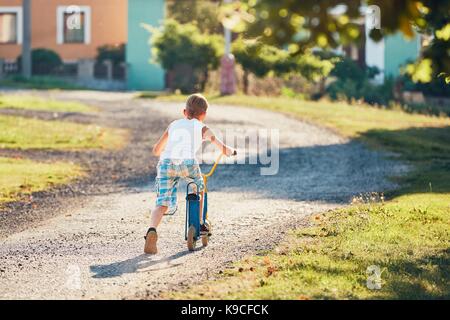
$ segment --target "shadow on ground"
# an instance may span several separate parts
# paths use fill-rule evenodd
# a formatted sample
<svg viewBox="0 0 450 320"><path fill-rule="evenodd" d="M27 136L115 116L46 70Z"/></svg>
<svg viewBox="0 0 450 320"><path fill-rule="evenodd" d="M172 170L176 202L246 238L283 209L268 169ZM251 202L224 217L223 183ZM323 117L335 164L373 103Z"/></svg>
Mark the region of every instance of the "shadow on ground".
<svg viewBox="0 0 450 320"><path fill-rule="evenodd" d="M91 272L96 273L91 277L96 278L110 278L122 276L123 274L139 272L144 272L168 269L183 264L180 262L173 262L177 259L189 254L189 251L182 251L161 259L154 259L155 256L143 254L126 260L103 265L95 265L90 267Z"/></svg>
<svg viewBox="0 0 450 320"><path fill-rule="evenodd" d="M255 198L286 199L300 201L348 202L352 197L361 193L372 192L379 192L396 187L393 183L379 177L394 176L399 174L406 168L397 162L387 159L385 155L365 148L361 143L354 141L338 144L293 148L287 148L279 150L279 163L274 155L271 165L250 165L248 156L245 160L246 164L220 165L214 175L210 180L209 187L210 191L241 192L251 192ZM278 169L275 175L261 175L261 168L271 166ZM206 173L211 166L204 165L201 169ZM296 172L295 176L291 172Z"/></svg>
<svg viewBox="0 0 450 320"><path fill-rule="evenodd" d="M428 192L439 193L450 193L450 126L445 127L431 127L409 128L401 130L371 130L364 133L360 138L364 140L374 141L378 144L389 150L398 154L401 160L405 160L416 166L409 174L399 180L402 185L401 189L396 191L394 195L399 195Z"/></svg>

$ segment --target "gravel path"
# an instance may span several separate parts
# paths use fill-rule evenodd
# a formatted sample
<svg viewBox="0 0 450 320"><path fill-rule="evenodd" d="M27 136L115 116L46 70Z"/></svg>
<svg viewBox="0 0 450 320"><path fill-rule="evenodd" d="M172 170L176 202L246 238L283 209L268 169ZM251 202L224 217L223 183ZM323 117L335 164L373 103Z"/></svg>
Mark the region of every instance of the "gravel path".
<svg viewBox="0 0 450 320"><path fill-rule="evenodd" d="M146 185L133 183L123 184L121 188L103 194L86 195L80 203L57 207L53 217L0 240L0 298L80 298L84 299L99 298L158 298L161 292L168 290L181 290L192 283L213 277L242 257L273 247L290 228L301 225L309 214L342 206L359 193L385 190L394 187L386 178L401 169L399 165L385 159L384 155L368 150L358 143L350 142L328 130L278 114L254 109L212 105L206 122L212 127L219 129L279 129L280 147L279 174L271 176L262 176L258 165L222 164L210 181L209 207L214 233L209 246L191 253L187 252L184 240L184 210L183 191L180 187L178 212L173 216L165 217L159 231L159 254L155 256L143 255L143 238L155 198L152 188L153 182L148 171L142 175L147 181ZM154 130L142 129L142 143L131 146L143 150L128 155L142 157L133 163L148 163L149 168L154 168L155 159L145 155L160 129L181 113L182 104L165 103L148 100L131 100L129 95L86 92L59 92L58 98L93 101L105 108L112 108L124 122L129 120L127 115L150 115L148 126L154 125ZM205 157L211 159L215 156L209 152ZM237 150L244 149L242 143Z"/></svg>
<svg viewBox="0 0 450 320"><path fill-rule="evenodd" d="M158 137L165 124L169 120L156 110L152 110L136 107L130 101L132 94L126 93L69 92L47 91L24 91L12 92L18 94L43 96L47 98L64 99L70 100L77 99L97 107L102 111L89 114L37 111L14 109L0 109L0 115L13 115L40 119L45 120L66 121L126 129L129 133L129 144L121 150L90 150L72 151L50 150L26 150L0 149L0 156L29 158L40 161L71 161L81 165L89 175L86 178L64 186L41 192L34 193L32 198L23 201L10 203L0 211L0 238L22 231L46 219L57 215L84 200L85 196L96 194L109 194L147 183L153 174L157 159L149 157L152 144Z"/></svg>

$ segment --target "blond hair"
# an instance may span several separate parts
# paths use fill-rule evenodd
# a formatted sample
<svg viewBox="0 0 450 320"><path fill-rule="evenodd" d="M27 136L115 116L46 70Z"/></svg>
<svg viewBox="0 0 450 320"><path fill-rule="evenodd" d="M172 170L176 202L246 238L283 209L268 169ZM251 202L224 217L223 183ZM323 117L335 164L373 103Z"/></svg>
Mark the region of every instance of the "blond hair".
<svg viewBox="0 0 450 320"><path fill-rule="evenodd" d="M209 106L207 99L201 94L198 93L190 95L187 99L186 104L186 111L188 116L191 117L197 117L206 112Z"/></svg>

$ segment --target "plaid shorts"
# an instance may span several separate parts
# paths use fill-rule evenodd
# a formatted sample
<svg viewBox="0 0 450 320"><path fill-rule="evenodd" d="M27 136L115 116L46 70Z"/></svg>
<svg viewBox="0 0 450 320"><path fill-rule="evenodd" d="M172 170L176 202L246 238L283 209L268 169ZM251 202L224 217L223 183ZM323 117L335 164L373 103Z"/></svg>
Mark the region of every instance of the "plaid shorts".
<svg viewBox="0 0 450 320"><path fill-rule="evenodd" d="M188 182L194 182L199 188L198 192L201 192L204 188L204 183L199 164L194 160L180 160L164 159L159 161L157 166L156 189L157 195L156 206L167 206L171 208L175 208L177 201L177 188L180 178Z"/></svg>

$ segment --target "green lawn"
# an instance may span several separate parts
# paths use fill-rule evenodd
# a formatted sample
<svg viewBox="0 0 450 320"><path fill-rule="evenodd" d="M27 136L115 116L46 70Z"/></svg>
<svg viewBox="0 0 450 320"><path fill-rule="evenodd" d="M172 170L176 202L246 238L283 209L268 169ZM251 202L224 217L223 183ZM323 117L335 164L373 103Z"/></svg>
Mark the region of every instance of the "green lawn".
<svg viewBox="0 0 450 320"><path fill-rule="evenodd" d="M4 158L0 157L0 205L5 202L17 200L24 196L33 192L40 191L53 186L70 182L74 179L83 175L82 169L78 166L71 163L58 162L50 163L42 163L24 159L20 159Z"/></svg>
<svg viewBox="0 0 450 320"><path fill-rule="evenodd" d="M8 87L16 89L18 88L29 89L33 89L48 90L52 89L71 90L83 90L87 88L78 85L67 82L57 77L47 76L33 76L29 79L25 79L24 77L20 76L14 76L4 79L0 80L0 87Z"/></svg>
<svg viewBox="0 0 450 320"><path fill-rule="evenodd" d="M5 108L23 109L32 110L44 111L59 112L91 112L96 111L96 108L77 102L60 101L54 100L49 100L31 96L13 95L0 95L0 109Z"/></svg>
<svg viewBox="0 0 450 320"><path fill-rule="evenodd" d="M80 124L71 122L53 121L47 121L17 116L0 115L0 149L19 149L23 150L32 149L75 150L94 149L115 149L120 148L127 142L127 131L122 129L107 128L96 125ZM73 164L60 162L54 163L43 163L27 160L0 158L0 203L21 199L22 195L42 190L55 185L67 183L83 174L82 169ZM95 108L76 102L70 102L49 100L28 96L0 95L0 108L12 108L34 110L43 110L53 112L94 112Z"/></svg>
<svg viewBox="0 0 450 320"><path fill-rule="evenodd" d="M432 196L423 195L405 196L380 204L363 204L314 216L311 220L311 227L295 230L277 249L262 256L253 256L235 264L235 268L226 271L215 281L209 281L184 292L172 293L166 298L187 299L201 299L205 298L218 299L417 299L450 298L449 270L450 260L449 246L450 232L448 195L436 195ZM380 271L381 290L371 290L366 287L367 268L373 265L378 266Z"/></svg>
<svg viewBox="0 0 450 320"><path fill-rule="evenodd" d="M344 209L332 211L312 217L310 227L296 230L276 250L260 256L249 257L237 263L234 269L226 272L215 281L210 281L183 292L168 294L168 298L304 299L363 299L372 298L393 299L450 298L450 175L450 119L411 114L401 111L380 109L366 106L353 106L345 103L309 102L286 98L275 98L232 96L209 98L212 103L243 105L281 112L328 127L345 136L368 143L371 147L395 152L400 159L412 165L414 169L404 177L393 177L401 183L401 188L388 196L388 200L376 202L359 201ZM372 290L366 287L367 278L366 269L372 265L378 266L381 272L381 290ZM181 96L158 97L158 99L180 101L186 98Z"/></svg>
<svg viewBox="0 0 450 320"><path fill-rule="evenodd" d="M90 125L56 121L48 121L11 116L0 116L0 148L15 149L62 149L67 150L93 148L99 148L112 149L121 147L125 143L126 137L126 132L121 129L105 128L95 125Z"/></svg>

